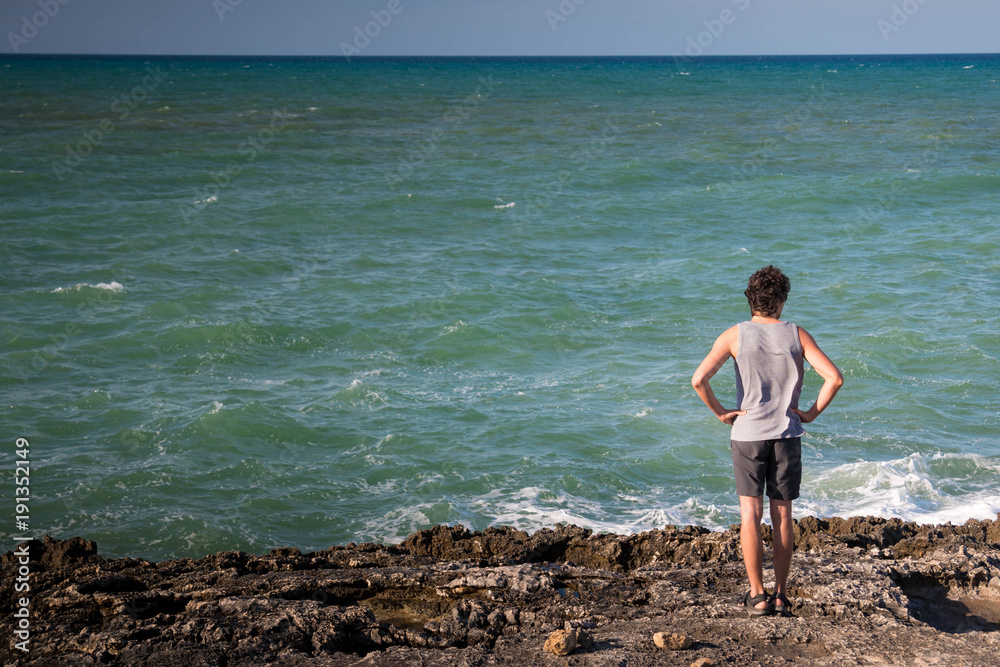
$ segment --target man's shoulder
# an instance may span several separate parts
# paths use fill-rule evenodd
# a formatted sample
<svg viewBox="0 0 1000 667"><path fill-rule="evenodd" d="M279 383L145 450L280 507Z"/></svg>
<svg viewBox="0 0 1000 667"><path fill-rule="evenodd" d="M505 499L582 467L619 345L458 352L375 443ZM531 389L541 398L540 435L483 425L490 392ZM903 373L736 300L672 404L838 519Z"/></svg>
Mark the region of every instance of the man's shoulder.
<svg viewBox="0 0 1000 667"><path fill-rule="evenodd" d="M735 347L739 340L739 329L740 325L736 324L727 329L719 335L718 342L723 344L730 348Z"/></svg>
<svg viewBox="0 0 1000 667"><path fill-rule="evenodd" d="M720 338L727 337L731 337L739 334L739 329L742 323L737 324L733 325L720 334Z"/></svg>

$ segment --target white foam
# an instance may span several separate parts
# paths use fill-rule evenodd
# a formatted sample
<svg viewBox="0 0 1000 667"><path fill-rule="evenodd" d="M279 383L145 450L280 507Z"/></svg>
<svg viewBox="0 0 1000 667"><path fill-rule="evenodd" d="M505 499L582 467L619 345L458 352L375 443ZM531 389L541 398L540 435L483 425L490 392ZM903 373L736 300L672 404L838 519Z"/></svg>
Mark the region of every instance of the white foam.
<svg viewBox="0 0 1000 667"><path fill-rule="evenodd" d="M645 407L641 411L633 415L634 418L643 418L647 416L652 413L651 408Z"/></svg>
<svg viewBox="0 0 1000 667"><path fill-rule="evenodd" d="M898 518L923 524L934 524L946 522L962 523L970 519L994 519L1000 510L1000 495L996 494L1000 464L996 459L970 454L939 453L930 455L915 453L904 458L886 461L860 461L838 466L803 482L803 493L796 510L796 515L835 516L876 516L886 518ZM970 476L982 477L980 488L954 497L940 489L948 487L952 478L963 488L969 489Z"/></svg>
<svg viewBox="0 0 1000 667"><path fill-rule="evenodd" d="M266 386L282 386L286 384L286 380L275 380L251 378L236 378L232 376L227 376L227 379L232 382L238 382L250 384L256 384Z"/></svg>
<svg viewBox="0 0 1000 667"><path fill-rule="evenodd" d="M459 330L463 327L468 326L465 322L460 319L455 324L451 325L445 326L442 331L442 335L453 333Z"/></svg>
<svg viewBox="0 0 1000 667"><path fill-rule="evenodd" d="M509 202L511 203L496 205L493 207L496 209L504 209L511 208L515 206L516 206L516 202Z"/></svg>
<svg viewBox="0 0 1000 667"><path fill-rule="evenodd" d="M200 204L214 203L218 201L218 198L215 194L203 200L199 200L194 202L195 205Z"/></svg>
<svg viewBox="0 0 1000 667"><path fill-rule="evenodd" d="M376 391L367 387L362 386L365 384L362 378L372 374L379 374L376 372L363 373L361 377L356 377L347 388L343 389L340 393L342 395L352 396L367 399L372 402L386 403L387 399Z"/></svg>
<svg viewBox="0 0 1000 667"><path fill-rule="evenodd" d="M361 539L373 539L383 541L390 544L402 542L405 536L422 529L429 527L432 523L424 510L430 510L433 506L428 503L420 504L391 511L382 516L365 522Z"/></svg>
<svg viewBox="0 0 1000 667"><path fill-rule="evenodd" d="M107 290L118 293L124 291L124 288L122 284L116 281L112 281L111 283L103 283L103 282L95 284L83 283L79 283L70 288L59 287L51 291L57 293L73 291L79 291L86 288Z"/></svg>
<svg viewBox="0 0 1000 667"><path fill-rule="evenodd" d="M662 528L666 525L700 525L713 530L723 530L728 528L727 514L713 505L705 505L693 497L675 506L650 508L651 499L623 495L619 499L636 508L616 512L611 516L606 508L595 502L565 493L555 494L536 487L526 487L506 498L498 489L471 502L477 513L493 517L492 525L512 526L529 533L561 524L572 524L600 533L612 533L626 535Z"/></svg>
<svg viewBox="0 0 1000 667"><path fill-rule="evenodd" d="M224 404L218 401L213 401L212 408L207 414L215 414L219 412L224 406Z"/></svg>
<svg viewBox="0 0 1000 667"><path fill-rule="evenodd" d="M448 522L458 521L472 528L484 529L483 520L492 526L509 526L529 533L563 524L573 524L600 533L631 534L659 529L667 525L697 525L713 530L725 530L740 519L735 493L726 492L709 499L693 496L678 498L677 488L628 489L611 498L596 499L585 492L578 494L536 486L527 486L519 489L497 488L473 497L447 495L432 502L414 503L372 519L365 525L366 535L390 542L442 520L442 502L452 508L447 510ZM802 496L794 505L796 519L806 516L875 516L901 519L923 524L963 523L969 519L994 519L1000 511L1000 457L952 453L915 453L902 458L884 461L856 461L820 469L807 469ZM434 473L383 487L384 482L370 489L376 497L421 486L444 487L451 476ZM384 465L393 454L393 436L387 433L374 445L370 444L348 453L361 455L369 465ZM474 517L471 526L462 517Z"/></svg>

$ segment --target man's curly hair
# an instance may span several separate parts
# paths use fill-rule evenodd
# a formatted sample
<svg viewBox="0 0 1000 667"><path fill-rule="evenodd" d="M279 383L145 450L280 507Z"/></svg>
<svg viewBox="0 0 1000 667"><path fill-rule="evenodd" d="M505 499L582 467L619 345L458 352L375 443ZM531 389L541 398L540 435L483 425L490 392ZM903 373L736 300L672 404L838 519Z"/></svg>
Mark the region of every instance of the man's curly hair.
<svg viewBox="0 0 1000 667"><path fill-rule="evenodd" d="M749 279L747 288L744 293L748 300L752 314L759 314L766 317L777 317L783 303L787 300L787 296L790 290L790 282L787 276L779 269L770 264L754 273Z"/></svg>

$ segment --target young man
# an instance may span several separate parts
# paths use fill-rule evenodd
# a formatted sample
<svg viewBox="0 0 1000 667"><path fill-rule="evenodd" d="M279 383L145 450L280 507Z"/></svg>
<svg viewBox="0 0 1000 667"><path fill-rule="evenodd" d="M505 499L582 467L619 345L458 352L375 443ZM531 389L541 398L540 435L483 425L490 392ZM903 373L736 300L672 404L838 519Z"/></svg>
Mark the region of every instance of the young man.
<svg viewBox="0 0 1000 667"><path fill-rule="evenodd" d="M785 594L794 543L792 501L798 497L801 478L801 446L802 424L812 422L826 409L843 383L842 375L807 332L793 324L778 320L790 289L790 281L779 269L768 265L751 276L745 294L749 302L752 318L723 332L693 375L692 385L705 403L722 422L732 426L731 448L741 513L741 548L751 589L736 604L754 616L772 612L790 616L790 606ZM768 494L773 533L774 590L769 598L763 586L763 544L760 533L764 491ZM724 408L712 391L710 380L731 356L735 362L737 397L737 409L731 410ZM798 410L803 376L803 358L825 379L816 401L807 411Z"/></svg>

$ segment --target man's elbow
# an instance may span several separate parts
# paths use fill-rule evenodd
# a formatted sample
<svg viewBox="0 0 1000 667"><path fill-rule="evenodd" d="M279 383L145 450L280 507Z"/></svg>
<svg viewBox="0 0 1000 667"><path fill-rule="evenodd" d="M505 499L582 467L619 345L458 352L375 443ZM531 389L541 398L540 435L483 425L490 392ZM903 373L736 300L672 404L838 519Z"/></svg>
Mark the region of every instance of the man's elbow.
<svg viewBox="0 0 1000 667"><path fill-rule="evenodd" d="M695 390L699 390L703 388L705 383L704 375L697 373L692 377L691 382L692 386Z"/></svg>
<svg viewBox="0 0 1000 667"><path fill-rule="evenodd" d="M838 389L844 385L844 380L843 375L838 370L833 378L831 378L831 382L834 387Z"/></svg>

